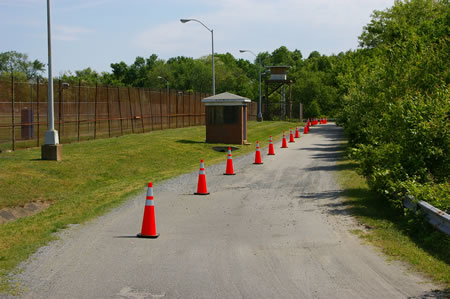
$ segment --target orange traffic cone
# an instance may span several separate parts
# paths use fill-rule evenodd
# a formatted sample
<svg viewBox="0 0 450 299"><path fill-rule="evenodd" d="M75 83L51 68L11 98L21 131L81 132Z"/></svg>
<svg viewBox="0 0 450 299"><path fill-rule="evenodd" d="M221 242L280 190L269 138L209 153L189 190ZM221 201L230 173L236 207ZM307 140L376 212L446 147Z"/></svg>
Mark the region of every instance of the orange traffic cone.
<svg viewBox="0 0 450 299"><path fill-rule="evenodd" d="M159 237L159 235L156 231L155 218L154 201L152 185L152 182L148 182L148 187L146 199L146 203L144 213L142 225L141 233L137 234L137 237L142 238L155 238Z"/></svg>
<svg viewBox="0 0 450 299"><path fill-rule="evenodd" d="M304 130L304 134L308 134L309 129L308 125L305 125Z"/></svg>
<svg viewBox="0 0 450 299"><path fill-rule="evenodd" d="M300 138L298 126L296 126L295 137L296 138Z"/></svg>
<svg viewBox="0 0 450 299"><path fill-rule="evenodd" d="M197 192L193 194L200 195L206 195L211 194L207 192L206 178L206 174L204 166L204 162L205 161L201 160L200 166L198 183Z"/></svg>
<svg viewBox="0 0 450 299"><path fill-rule="evenodd" d="M287 142L285 134L285 131L283 131L283 132L282 147L280 148L287 148L288 146L287 147Z"/></svg>
<svg viewBox="0 0 450 299"><path fill-rule="evenodd" d="M291 127L290 132L290 141L288 142L293 143L295 142L294 137L293 131Z"/></svg>
<svg viewBox="0 0 450 299"><path fill-rule="evenodd" d="M226 171L225 175L235 175L233 167L233 164L231 151L231 147L228 147L227 163L226 170Z"/></svg>
<svg viewBox="0 0 450 299"><path fill-rule="evenodd" d="M256 141L256 145L255 162L252 164L263 164L261 159L261 155L260 150L259 141Z"/></svg>
<svg viewBox="0 0 450 299"><path fill-rule="evenodd" d="M270 136L269 139L269 150L268 155L275 155L274 149L272 141L272 136Z"/></svg>

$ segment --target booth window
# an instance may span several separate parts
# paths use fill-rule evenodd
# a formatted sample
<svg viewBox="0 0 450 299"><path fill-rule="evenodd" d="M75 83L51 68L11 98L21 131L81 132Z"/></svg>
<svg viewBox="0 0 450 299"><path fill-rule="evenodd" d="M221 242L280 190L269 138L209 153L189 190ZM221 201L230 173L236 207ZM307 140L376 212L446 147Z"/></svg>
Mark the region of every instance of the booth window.
<svg viewBox="0 0 450 299"><path fill-rule="evenodd" d="M207 108L208 114L208 125L234 124L238 123L239 106L211 106Z"/></svg>

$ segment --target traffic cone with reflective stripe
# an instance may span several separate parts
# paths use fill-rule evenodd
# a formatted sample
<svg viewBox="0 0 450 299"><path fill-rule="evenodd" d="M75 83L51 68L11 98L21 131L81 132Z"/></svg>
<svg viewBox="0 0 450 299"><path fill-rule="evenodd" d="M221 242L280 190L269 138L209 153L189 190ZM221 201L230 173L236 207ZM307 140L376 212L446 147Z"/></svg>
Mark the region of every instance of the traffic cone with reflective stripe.
<svg viewBox="0 0 450 299"><path fill-rule="evenodd" d="M154 201L152 185L152 181L148 183L148 188L146 197L146 201L143 219L141 231L141 233L137 234L137 237L142 238L155 238L159 237L159 235L156 231L155 218Z"/></svg>
<svg viewBox="0 0 450 299"><path fill-rule="evenodd" d="M199 174L198 183L197 192L193 194L200 195L208 195L206 181L206 172L204 166L204 162L205 161L201 160Z"/></svg>
<svg viewBox="0 0 450 299"><path fill-rule="evenodd" d="M272 136L270 136L269 139L269 150L268 155L275 155L273 144L272 140Z"/></svg>
<svg viewBox="0 0 450 299"><path fill-rule="evenodd" d="M294 143L295 142L294 137L293 131L291 127L290 129L290 139L289 143Z"/></svg>
<svg viewBox="0 0 450 299"><path fill-rule="evenodd" d="M287 148L288 146L287 147L287 142L285 134L285 131L283 131L283 135L282 144L281 148Z"/></svg>
<svg viewBox="0 0 450 299"><path fill-rule="evenodd" d="M263 164L261 159L261 155L260 150L259 141L256 141L256 145L255 162L252 164Z"/></svg>
<svg viewBox="0 0 450 299"><path fill-rule="evenodd" d="M296 138L300 138L298 126L296 126L295 137Z"/></svg>
<svg viewBox="0 0 450 299"><path fill-rule="evenodd" d="M305 135L308 134L309 129L308 125L305 125L304 128L304 133Z"/></svg>
<svg viewBox="0 0 450 299"><path fill-rule="evenodd" d="M225 175L235 175L233 167L233 164L231 151L231 147L228 147L227 163L226 170L226 171Z"/></svg>

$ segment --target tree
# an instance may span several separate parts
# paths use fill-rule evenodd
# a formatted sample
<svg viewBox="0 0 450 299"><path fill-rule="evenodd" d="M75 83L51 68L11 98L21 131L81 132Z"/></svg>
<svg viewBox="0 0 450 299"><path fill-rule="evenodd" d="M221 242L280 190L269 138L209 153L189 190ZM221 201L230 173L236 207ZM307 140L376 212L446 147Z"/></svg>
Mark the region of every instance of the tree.
<svg viewBox="0 0 450 299"><path fill-rule="evenodd" d="M450 110L449 72L450 66L450 52L448 40L449 5L447 0L411 0L409 1L396 1L394 6L384 11L375 11L360 37L360 49L337 62L340 73L337 78L339 89L342 93L341 102L340 122L344 126L353 148L352 153L360 162L362 173L366 176L371 187L399 207L398 195L404 196L406 192L418 195L420 200L433 200L435 205L445 210L450 210L450 202L433 199L446 196L440 190L449 190L450 166L450 125L448 121L448 114Z"/></svg>
<svg viewBox="0 0 450 299"><path fill-rule="evenodd" d="M27 79L34 78L40 75L44 70L44 64L36 59L32 62L28 60L28 55L14 51L10 51L6 52L0 53L0 74L5 72L11 74L24 74Z"/></svg>

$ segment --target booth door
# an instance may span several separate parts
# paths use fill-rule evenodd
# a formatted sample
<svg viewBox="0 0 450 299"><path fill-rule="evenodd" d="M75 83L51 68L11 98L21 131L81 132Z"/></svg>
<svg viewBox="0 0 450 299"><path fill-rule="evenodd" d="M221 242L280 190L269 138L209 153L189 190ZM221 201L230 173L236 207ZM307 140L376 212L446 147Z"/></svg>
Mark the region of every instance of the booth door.
<svg viewBox="0 0 450 299"><path fill-rule="evenodd" d="M247 116L246 118L247 114L247 106L243 106L243 140L247 140Z"/></svg>

